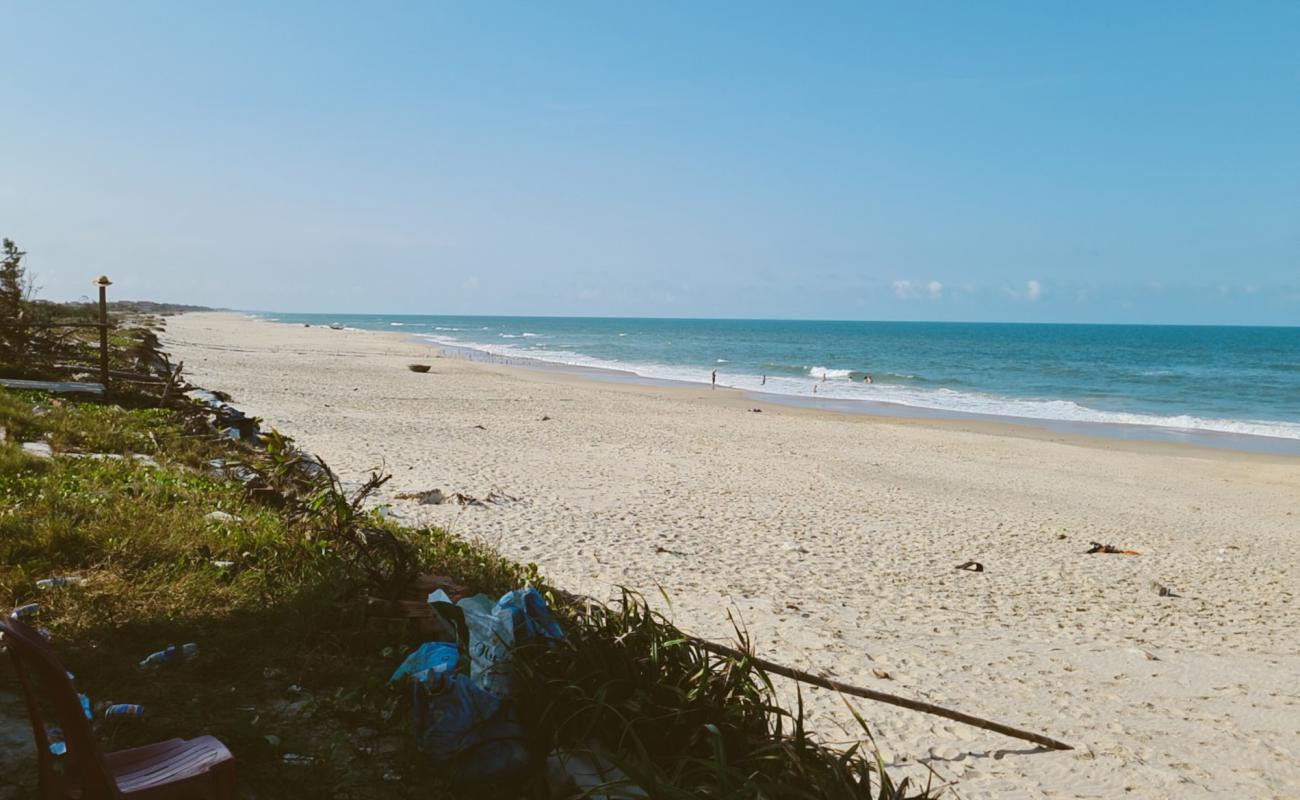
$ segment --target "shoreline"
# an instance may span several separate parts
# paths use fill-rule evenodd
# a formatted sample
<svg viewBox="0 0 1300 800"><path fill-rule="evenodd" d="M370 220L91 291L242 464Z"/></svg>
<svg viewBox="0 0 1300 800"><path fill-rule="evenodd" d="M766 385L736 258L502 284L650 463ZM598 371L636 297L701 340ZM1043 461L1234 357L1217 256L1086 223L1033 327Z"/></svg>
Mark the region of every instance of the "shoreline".
<svg viewBox="0 0 1300 800"><path fill-rule="evenodd" d="M1247 434L1193 431L1186 441L1173 440L1178 428L1164 435L1161 428L1119 423L1072 423L1066 420L1045 420L1007 416L968 414L880 402L871 405L890 408L886 411L875 411L852 399L809 399L787 394L761 393L720 384L715 390L700 382L667 380L614 369L575 366L542 360L499 355L469 347L425 340L416 334L354 328L343 333L364 333L410 343L450 358L482 366L559 376L609 386L630 386L690 393L698 402L726 402L732 406L769 402L786 411L825 416L829 419L866 419L888 424L919 425L949 431L1027 438L1102 449L1120 449L1143 453L1161 453L1201 458L1244 457L1264 463L1300 463L1300 440ZM1152 437L1122 432L1125 428L1153 429ZM1231 446L1237 440L1263 440L1267 443L1256 446ZM1223 444L1211 444L1215 440L1223 440Z"/></svg>
<svg viewBox="0 0 1300 800"><path fill-rule="evenodd" d="M917 420L769 404L725 388L647 385L446 357L398 332L342 331L252 320L229 313L170 317L163 340L194 382L233 394L236 406L297 439L351 481L377 466L393 474L385 498L406 525L434 525L491 545L513 560L534 562L554 585L602 598L625 586L641 592L690 634L731 639L730 614L748 630L758 655L844 681L943 705L1056 737L1078 748L1065 754L1035 751L990 733L875 704L858 704L889 764L922 780L932 768L964 797L1287 797L1300 793L1300 701L1289 677L1300 672L1300 580L1291 567L1300 561L1300 459L1180 444L1056 433L1000 421ZM854 723L834 693L805 691L810 728L832 741L854 740ZM396 493L436 488L483 498L495 489L515 499L476 508L397 500ZM1091 540L1133 549L1141 556L1084 555ZM969 559L986 565L982 574L953 569ZM413 360L432 364L428 375L406 370Z"/></svg>
<svg viewBox="0 0 1300 800"><path fill-rule="evenodd" d="M967 431L1063 441L1107 447L1116 442L1139 442L1202 450L1275 456L1285 461L1300 460L1300 439L1193 429L1186 429L1129 423L1075 421L951 411L880 401L869 401L835 398L818 399L786 394L762 392L720 384L713 391L737 392L749 401L840 416L865 416L884 420L939 423ZM628 370L566 364L533 358L500 355L474 346L445 343L423 338L427 335L351 328L344 331L396 337L417 346L432 348L443 355L480 364L572 376L597 382L695 390L710 388L708 384L645 376ZM255 321L271 321L252 316Z"/></svg>

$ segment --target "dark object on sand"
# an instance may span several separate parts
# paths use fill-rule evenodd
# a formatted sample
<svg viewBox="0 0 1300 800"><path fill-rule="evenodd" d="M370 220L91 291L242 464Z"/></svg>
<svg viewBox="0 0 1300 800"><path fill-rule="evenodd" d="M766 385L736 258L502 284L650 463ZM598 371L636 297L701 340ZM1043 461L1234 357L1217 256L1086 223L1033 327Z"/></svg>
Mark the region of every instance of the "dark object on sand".
<svg viewBox="0 0 1300 800"><path fill-rule="evenodd" d="M446 494L440 489L436 488L427 491L419 492L400 492L394 495L397 499L408 500L413 500L421 504L428 505L441 505L446 499Z"/></svg>
<svg viewBox="0 0 1300 800"><path fill-rule="evenodd" d="M432 366L425 364L408 364L407 367L410 371L418 373L428 373Z"/></svg>
<svg viewBox="0 0 1300 800"><path fill-rule="evenodd" d="M984 567L980 562L974 561L969 561L957 566L955 569L973 572L984 572Z"/></svg>
<svg viewBox="0 0 1300 800"><path fill-rule="evenodd" d="M1156 591L1159 596L1164 597L1178 598L1181 595L1176 594L1168 587L1153 581L1152 586Z"/></svg>
<svg viewBox="0 0 1300 800"><path fill-rule="evenodd" d="M178 738L141 747L102 754L69 673L39 633L19 620L4 620L0 622L0 632L14 662L32 722L41 797L99 797L145 796L157 798L205 797L214 800L234 800L237 796L233 755L219 740L207 735L185 741ZM34 684L42 687L52 715L50 728L61 727L65 756L58 765L47 733L45 709L31 690Z"/></svg>
<svg viewBox="0 0 1300 800"><path fill-rule="evenodd" d="M487 430L486 427L481 424L478 424L471 427L481 430Z"/></svg>
<svg viewBox="0 0 1300 800"><path fill-rule="evenodd" d="M1097 553L1114 554L1139 555L1138 551L1120 549L1108 544L1103 544L1096 542L1092 542L1090 549L1086 551L1086 554L1093 554Z"/></svg>
<svg viewBox="0 0 1300 800"><path fill-rule="evenodd" d="M750 412L755 413L762 413L762 409L757 407L749 409Z"/></svg>
<svg viewBox="0 0 1300 800"><path fill-rule="evenodd" d="M544 422L547 421L551 421L552 418L546 415L545 415L539 420Z"/></svg>

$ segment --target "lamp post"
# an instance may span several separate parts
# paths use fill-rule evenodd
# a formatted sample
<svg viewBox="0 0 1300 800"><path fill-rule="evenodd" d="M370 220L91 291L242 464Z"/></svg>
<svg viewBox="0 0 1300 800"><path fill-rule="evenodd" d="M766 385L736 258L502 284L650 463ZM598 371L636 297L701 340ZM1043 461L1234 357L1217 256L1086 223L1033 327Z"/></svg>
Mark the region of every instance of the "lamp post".
<svg viewBox="0 0 1300 800"><path fill-rule="evenodd" d="M107 390L108 382L108 321L106 295L106 289L112 283L106 275L101 275L93 283L98 286L99 308L100 360L100 373L101 383Z"/></svg>

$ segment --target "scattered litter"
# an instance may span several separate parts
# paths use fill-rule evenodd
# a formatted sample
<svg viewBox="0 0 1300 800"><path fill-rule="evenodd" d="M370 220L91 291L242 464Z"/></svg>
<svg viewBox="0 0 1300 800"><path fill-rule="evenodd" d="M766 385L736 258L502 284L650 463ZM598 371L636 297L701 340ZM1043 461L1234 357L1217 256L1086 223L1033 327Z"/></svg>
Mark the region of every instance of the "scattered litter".
<svg viewBox="0 0 1300 800"><path fill-rule="evenodd" d="M132 704L111 704L104 709L102 715L105 719L112 718L132 718L137 719L142 718L144 711L143 706Z"/></svg>
<svg viewBox="0 0 1300 800"><path fill-rule="evenodd" d="M1137 551L1121 549L1109 544L1103 544L1096 542L1091 542L1091 547L1085 554L1092 554L1099 553L1112 554L1141 555Z"/></svg>
<svg viewBox="0 0 1300 800"><path fill-rule="evenodd" d="M278 749L281 743L281 738L273 734L269 734L263 737L267 744L273 748Z"/></svg>
<svg viewBox="0 0 1300 800"><path fill-rule="evenodd" d="M425 364L417 364L413 363L407 365L408 370L417 373L428 373L432 366Z"/></svg>
<svg viewBox="0 0 1300 800"><path fill-rule="evenodd" d="M412 713L417 747L464 781L499 779L525 768L530 760L525 740L510 700L509 657L514 644L536 638L559 639L563 634L542 597L533 587L509 592L495 602L482 593L452 604L446 591L440 588L431 592L427 601L455 633L456 642L427 642L406 658L389 681L409 680L412 693Z"/></svg>
<svg viewBox="0 0 1300 800"><path fill-rule="evenodd" d="M420 504L427 505L439 505L450 503L473 507L485 507L489 504L504 504L518 502L520 498L505 493L496 489L491 490L485 497L480 498L461 492L446 493L440 489L433 489L422 492L402 492L394 495L395 499L413 500Z"/></svg>
<svg viewBox="0 0 1300 800"><path fill-rule="evenodd" d="M873 668L872 672L876 678L883 680L893 680L892 675L886 670L877 668Z"/></svg>
<svg viewBox="0 0 1300 800"><path fill-rule="evenodd" d="M1155 661L1159 661L1160 659L1157 655L1147 650L1140 648L1130 648L1129 652L1133 654L1143 656L1146 660Z"/></svg>
<svg viewBox="0 0 1300 800"><path fill-rule="evenodd" d="M792 541L791 542L787 542L782 545L782 549L787 551L799 553L808 553L809 551L801 545Z"/></svg>
<svg viewBox="0 0 1300 800"><path fill-rule="evenodd" d="M396 499L409 500L413 500L422 505L439 505L446 501L446 496L442 490L437 488L421 492L400 492L394 495Z"/></svg>
<svg viewBox="0 0 1300 800"><path fill-rule="evenodd" d="M543 422L552 420L552 418L546 415L542 415L544 416L539 420Z"/></svg>
<svg viewBox="0 0 1300 800"><path fill-rule="evenodd" d="M236 523L244 521L239 517L224 511L217 510L209 513L204 516L205 520L209 521L227 523Z"/></svg>
<svg viewBox="0 0 1300 800"><path fill-rule="evenodd" d="M752 413L762 413L763 409L756 407L748 409Z"/></svg>
<svg viewBox="0 0 1300 800"><path fill-rule="evenodd" d="M79 701L84 715L87 720L93 720L93 715L90 700L88 696L82 693L78 693Z"/></svg>
<svg viewBox="0 0 1300 800"><path fill-rule="evenodd" d="M658 554L668 554L680 556L684 556L688 554L682 552L669 549L657 544L655 551Z"/></svg>
<svg viewBox="0 0 1300 800"><path fill-rule="evenodd" d="M24 442L21 447L22 451L31 456L44 459L49 459L53 457L52 447L48 443L42 442Z"/></svg>
<svg viewBox="0 0 1300 800"><path fill-rule="evenodd" d="M79 585L84 584L85 578L74 576L56 576L36 581L36 585L38 589L45 590L73 585Z"/></svg>
<svg viewBox="0 0 1300 800"><path fill-rule="evenodd" d="M282 762L288 765L299 766L310 766L314 764L314 757L291 753L287 753L282 756Z"/></svg>
<svg viewBox="0 0 1300 800"><path fill-rule="evenodd" d="M968 561L958 565L955 569L973 572L983 572L984 570L982 563L975 561Z"/></svg>
<svg viewBox="0 0 1300 800"><path fill-rule="evenodd" d="M1177 598L1182 596L1175 593L1168 587L1154 581L1152 583L1153 589L1157 592L1158 596Z"/></svg>
<svg viewBox="0 0 1300 800"><path fill-rule="evenodd" d="M650 797L645 790L633 783L629 777L613 763L612 759L593 748L579 751L554 751L547 757L547 779L551 793L556 796L593 798L591 800L631 800Z"/></svg>
<svg viewBox="0 0 1300 800"><path fill-rule="evenodd" d="M23 619L35 616L40 613L40 603L30 603L13 609L10 614L11 619Z"/></svg>
<svg viewBox="0 0 1300 800"><path fill-rule="evenodd" d="M212 560L211 564L219 569L229 569L235 565L235 561L225 560Z"/></svg>
<svg viewBox="0 0 1300 800"><path fill-rule="evenodd" d="M198 654L199 648L196 643L187 643L179 647L172 645L162 650L151 654L139 663L141 669L154 668L167 664L177 663L191 659Z"/></svg>
<svg viewBox="0 0 1300 800"><path fill-rule="evenodd" d="M480 424L475 424L477 425L472 426L473 428L486 431L487 429L484 425Z"/></svg>

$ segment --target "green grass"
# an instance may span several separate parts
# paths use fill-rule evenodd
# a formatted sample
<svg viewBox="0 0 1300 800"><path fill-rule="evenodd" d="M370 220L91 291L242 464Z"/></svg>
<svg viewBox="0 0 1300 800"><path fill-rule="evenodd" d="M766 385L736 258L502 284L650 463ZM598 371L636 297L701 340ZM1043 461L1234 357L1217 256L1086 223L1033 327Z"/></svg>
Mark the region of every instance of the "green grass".
<svg viewBox="0 0 1300 800"><path fill-rule="evenodd" d="M0 422L11 440L0 444L0 607L38 601L56 647L91 700L139 703L146 707L145 719L99 724L106 750L177 736L216 735L238 758L241 786L255 797L548 797L536 775L513 787L456 789L412 744L405 693L387 685L386 678L421 637L408 627L362 622L358 610L367 590L337 529L358 523L386 530L408 545L422 572L450 575L471 590L495 595L527 583L544 587L534 565L520 565L438 529L404 530L370 513L336 516L302 510L331 503L271 503L205 467L210 458L284 463L203 431L194 415L129 399L123 404L60 400L39 393L0 391ZM556 647L527 647L519 653L519 711L538 754L598 744L655 797L763 797L902 798L868 753L823 749L803 728L801 715L775 707L767 677L747 661L721 658L701 650L630 594L612 608L557 604L568 637ZM198 660L144 673L135 664L155 649L191 641L201 645ZM46 461L23 454L13 440L50 442L59 456ZM70 574L86 577L86 584L39 592L37 579ZM77 453L148 454L161 464L76 457ZM314 767L284 765L287 751L314 757ZM216 509L238 516L236 523L205 520ZM27 780L18 772L0 776L0 784Z"/></svg>

